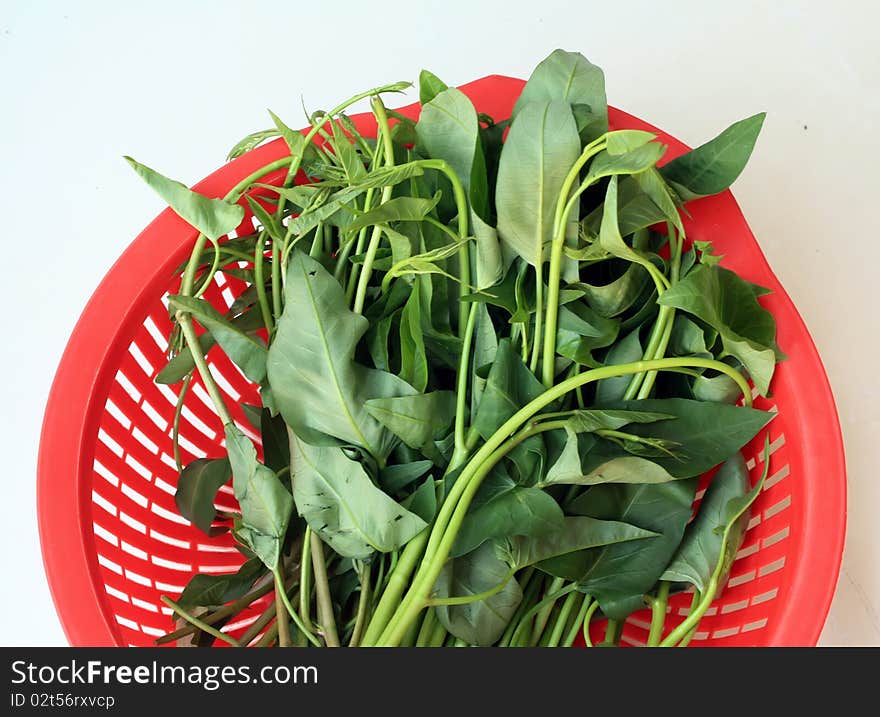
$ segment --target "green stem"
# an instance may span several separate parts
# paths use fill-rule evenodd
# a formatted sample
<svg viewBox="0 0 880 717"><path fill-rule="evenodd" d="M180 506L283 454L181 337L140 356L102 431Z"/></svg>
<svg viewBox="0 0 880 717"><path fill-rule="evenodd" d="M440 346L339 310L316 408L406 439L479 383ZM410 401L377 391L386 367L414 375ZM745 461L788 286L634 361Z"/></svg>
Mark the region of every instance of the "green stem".
<svg viewBox="0 0 880 717"><path fill-rule="evenodd" d="M570 628L561 644L566 647L571 647L579 634L587 617L593 601L591 595L584 595L582 601L580 608Z"/></svg>
<svg viewBox="0 0 880 717"><path fill-rule="evenodd" d="M315 647L321 647L321 643L310 630L308 630L290 602L282 579L281 578L280 570L276 567L273 571L276 581L276 585L282 585L280 590L276 588L276 596L280 595L283 606L289 616L293 621L297 627ZM284 620L281 609L277 611L278 618L276 624Z"/></svg>
<svg viewBox="0 0 880 717"><path fill-rule="evenodd" d="M555 600L546 605L542 610L537 613L531 639L531 644L534 645L538 643L545 630L552 611L555 605ZM555 577L547 588L548 594L553 594L559 591L564 586L565 582L564 578Z"/></svg>
<svg viewBox="0 0 880 717"><path fill-rule="evenodd" d="M183 466L180 452L179 437L179 431L183 408L185 400L190 388L193 375L191 372L185 377L176 403L172 426L172 445L174 458L178 473L183 472Z"/></svg>
<svg viewBox="0 0 880 717"><path fill-rule="evenodd" d="M374 261L381 240L382 230L381 226L377 225L373 227L367 248L357 285L353 309L354 313L362 313ZM394 160L393 147L388 119L383 102L377 97L370 103L376 117L384 149L385 159L385 166L390 167L394 166ZM392 197L393 187L389 186L382 189L380 205L388 201Z"/></svg>
<svg viewBox="0 0 880 717"><path fill-rule="evenodd" d="M316 533L312 532L310 536L313 571L315 585L317 609L317 616L321 626L327 647L340 647L340 642L336 626L330 590L322 541Z"/></svg>
<svg viewBox="0 0 880 717"><path fill-rule="evenodd" d="M559 614L547 642L547 647L557 647L559 645L575 604L579 596L578 592L570 592L563 603Z"/></svg>
<svg viewBox="0 0 880 717"><path fill-rule="evenodd" d="M536 373L540 354L543 316L543 286L542 265L539 260L539 264L535 267L536 279L536 302L535 329L531 360L529 366L532 373ZM548 370L546 362L544 366L544 371L545 377L549 370L551 376L549 385L545 381L545 387L551 386L553 382L552 376L555 363L551 358L550 367ZM550 332L548 327L547 335L549 336ZM555 348L555 336L554 338L554 350Z"/></svg>
<svg viewBox="0 0 880 717"><path fill-rule="evenodd" d="M303 539L301 560L300 565L300 574L299 597L300 611L303 622L309 631L313 630L310 614L311 594L312 590L311 583L311 571L312 567L311 558L311 528L306 526Z"/></svg>
<svg viewBox="0 0 880 717"><path fill-rule="evenodd" d="M664 580L660 582L657 594L651 603L652 617L650 629L647 644L650 648L656 646L660 643L667 616L667 608L670 589L670 583Z"/></svg>
<svg viewBox="0 0 880 717"><path fill-rule="evenodd" d="M210 372L205 358L202 353L191 315L178 310L176 317L189 347L194 361L207 391L224 426L232 423L232 419L220 392L219 388Z"/></svg>
<svg viewBox="0 0 880 717"><path fill-rule="evenodd" d="M497 644L502 647L509 646L514 632L521 620L525 612L532 603L537 595L541 585L542 579L542 574L535 570L534 567L529 567L524 573L520 580L523 587L523 599L509 622L501 638Z"/></svg>
<svg viewBox="0 0 880 717"><path fill-rule="evenodd" d="M430 530L427 528L407 543L397 563L391 571L385 588L362 641L365 646L374 644L394 614L400 603L400 599L409 583L409 579L422 556L422 551L427 543Z"/></svg>
<svg viewBox="0 0 880 717"><path fill-rule="evenodd" d="M583 635L586 647L592 647L593 645L590 635L590 627L592 618L599 606L598 601L594 601L590 606L584 619L583 626Z"/></svg>
<svg viewBox="0 0 880 717"><path fill-rule="evenodd" d="M284 613L284 596L286 592L280 573L277 569L274 573L275 585L275 596L278 631L278 641L280 647L289 647L291 643L289 627L289 621Z"/></svg>
<svg viewBox="0 0 880 717"><path fill-rule="evenodd" d="M372 599L370 577L370 566L366 564L362 563L359 570L361 587L356 616L355 623L349 643L350 647L358 647L368 618L369 607Z"/></svg>
<svg viewBox="0 0 880 717"><path fill-rule="evenodd" d="M454 428L454 450L455 454L451 463L457 465L462 461L468 452L465 428L465 420L467 407L468 383L470 377L469 364L474 331L477 315L478 304L474 302L470 307L468 312L462 340L462 347L456 380L456 410Z"/></svg>
<svg viewBox="0 0 880 717"><path fill-rule="evenodd" d="M182 618L200 630L235 647L240 647L238 641L192 615L186 611L175 602L166 596L161 596L160 600Z"/></svg>
<svg viewBox="0 0 880 717"><path fill-rule="evenodd" d="M446 628L438 621L433 632L430 637L428 644L431 647L442 647L448 635Z"/></svg>
<svg viewBox="0 0 880 717"><path fill-rule="evenodd" d="M543 338L543 384L548 388L553 385L556 345L556 330L558 318L559 294L563 253L564 249L566 224L580 196L593 182L584 182L573 192L574 184L577 180L581 170L590 159L605 148L604 136L587 145L578 159L570 170L564 181L556 204L550 253L550 261L548 283L548 296L546 314L546 326ZM541 341L541 332L536 330L535 339L536 347ZM537 311L539 318L541 309ZM536 326L540 325L536 318ZM539 276L539 290L541 278Z"/></svg>
<svg viewBox="0 0 880 717"><path fill-rule="evenodd" d="M612 643L616 645L620 640L622 629L622 623L615 619L609 619L606 626L605 643Z"/></svg>
<svg viewBox="0 0 880 717"><path fill-rule="evenodd" d="M575 590L577 585L573 583L548 595L539 602L530 608L524 615L519 625L516 629L511 640L511 645L517 645L522 637L522 631L527 629L528 621L549 605L552 610L552 605L560 598Z"/></svg>
<svg viewBox="0 0 880 717"><path fill-rule="evenodd" d="M706 611L714 599L718 586L718 571L716 570L709 582L705 591L696 603L696 609L694 609L694 603L685 620L670 632L665 639L660 642L660 647L669 647L674 646L680 641L684 639L691 631L695 630Z"/></svg>
<svg viewBox="0 0 880 717"><path fill-rule="evenodd" d="M442 598L429 598L427 607L465 605L487 599L501 592L506 586L517 570L513 569L507 573L503 580L488 590L466 596L458 596Z"/></svg>
<svg viewBox="0 0 880 717"><path fill-rule="evenodd" d="M427 646L429 643L438 622L436 612L435 610L429 609L426 613L415 642L416 646Z"/></svg>
<svg viewBox="0 0 880 717"><path fill-rule="evenodd" d="M270 335L274 332L274 324L265 286L264 273L264 234L262 231L256 241L253 259L255 284L257 291L259 305L265 326Z"/></svg>
<svg viewBox="0 0 880 717"><path fill-rule="evenodd" d="M280 318L282 311L282 290L280 251L277 241L272 241L271 250L271 279L272 277L271 286L273 307L274 317Z"/></svg>
<svg viewBox="0 0 880 717"><path fill-rule="evenodd" d="M481 483L512 446L504 446L505 441L527 421L545 407L578 387L594 381L646 371L685 367L711 368L729 375L744 392L746 404L751 406L751 396L747 382L738 371L719 361L693 357L681 357L608 366L590 370L565 380L549 389L515 413L485 442L466 465L443 504L430 532L424 560L409 589L380 638L382 644L396 645L424 606L427 598L448 556L472 500Z"/></svg>

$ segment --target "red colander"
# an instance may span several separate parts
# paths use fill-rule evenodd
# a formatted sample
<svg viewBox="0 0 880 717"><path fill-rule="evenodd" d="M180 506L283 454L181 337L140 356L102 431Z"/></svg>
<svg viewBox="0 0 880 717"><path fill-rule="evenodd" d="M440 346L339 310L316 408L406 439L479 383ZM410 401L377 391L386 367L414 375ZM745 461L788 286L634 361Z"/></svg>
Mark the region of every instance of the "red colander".
<svg viewBox="0 0 880 717"><path fill-rule="evenodd" d="M173 498L177 476L170 437L178 388L158 385L152 380L164 364L169 330L167 296L180 286L174 269L189 255L197 232L167 208L132 243L99 285L74 330L57 371L45 413L38 463L38 512L43 558L54 602L69 642L77 646L146 646L173 627L169 611L160 601L161 594L177 597L193 573L233 572L243 560L228 535L210 539L178 515ZM763 470L761 448L768 432L771 452L769 477L753 508L750 526L725 588L705 616L692 645L815 645L823 627L838 575L845 532L845 471L842 441L832 394L816 348L797 311L769 267L730 192L688 204L687 235L693 240L712 240L727 267L774 292L761 300L777 319L779 344L789 357L775 373L772 399L756 398L756 407L777 411L777 417L744 451L754 478ZM206 392L197 376L181 416L180 441L183 462L223 453L223 429ZM208 196L222 196L240 180L287 152L282 140L275 140L231 162L194 187ZM208 354L209 365L241 430L258 440L238 404L260 402L255 388L218 348ZM479 110L497 118L507 118L524 82L493 75L461 87ZM684 144L629 114L609 108L610 127L650 130L669 146L667 161L687 150ZM224 312L242 287L220 273L204 297ZM644 645L651 615L639 612L626 621L622 642ZM670 599L670 625L688 612L689 594ZM223 629L238 636L259 614L251 609ZM362 134L376 132L371 114L353 118ZM218 494L218 508L234 508L234 498L228 485ZM284 173L268 174L262 181L279 185ZM415 103L399 111L415 118L420 108ZM250 214L237 234L253 231Z"/></svg>

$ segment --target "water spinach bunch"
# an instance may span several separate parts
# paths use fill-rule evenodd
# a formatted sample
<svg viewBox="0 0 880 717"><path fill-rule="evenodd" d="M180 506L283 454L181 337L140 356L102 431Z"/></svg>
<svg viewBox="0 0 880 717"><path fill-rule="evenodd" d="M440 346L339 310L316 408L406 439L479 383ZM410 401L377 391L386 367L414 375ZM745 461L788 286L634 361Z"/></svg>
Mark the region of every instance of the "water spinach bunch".
<svg viewBox="0 0 880 717"><path fill-rule="evenodd" d="M557 50L537 66L506 118L482 115L464 93L425 71L419 81L421 112L416 121L387 108L385 99L408 83L379 86L308 118L308 129L296 132L273 114L273 128L246 137L230 153L232 159L275 137L286 143L283 156L246 177L221 198L207 198L130 159L133 168L199 233L169 306L174 323L169 361L156 380L177 386L182 409L194 380L202 382L225 429L225 446L214 457L193 459L173 439L180 472L176 498L181 514L208 534L229 531L246 560L235 575L195 575L180 595L162 598L180 620L160 642L277 646L561 646L589 639L592 620L608 619L604 644L617 644L623 619L638 609L653 608L649 645L686 645L726 578L762 482L752 486L741 451L773 416L751 406L753 393L767 395L777 359L774 319L758 300L766 292L721 265L709 242L689 242L685 231L686 203L727 189L742 170L755 144L763 114L737 122L711 141L664 164L665 147L652 132L609 128L603 72L580 54ZM234 405L218 386L205 356L223 351L259 389L260 405ZM667 625L668 596L692 589L692 605L685 619ZM369 98L376 131L361 132L345 111L353 104ZM209 303L204 296L220 273L237 292L230 303ZM240 511L216 511L215 494L230 478ZM222 629L252 605L252 624L234 635ZM698 478L718 467L693 519ZM246 433L261 435L261 451Z"/></svg>

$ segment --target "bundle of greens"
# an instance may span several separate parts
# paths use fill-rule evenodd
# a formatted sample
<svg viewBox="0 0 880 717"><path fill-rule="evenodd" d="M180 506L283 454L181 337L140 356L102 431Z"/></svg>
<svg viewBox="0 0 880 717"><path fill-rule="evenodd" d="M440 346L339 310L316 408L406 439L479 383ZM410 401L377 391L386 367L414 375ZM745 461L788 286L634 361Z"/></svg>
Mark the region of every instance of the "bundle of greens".
<svg viewBox="0 0 880 717"><path fill-rule="evenodd" d="M195 575L177 600L163 598L179 618L179 628L158 640L289 646L572 645L600 616L608 619L605 644L616 644L624 618L647 605L654 609L649 645L685 645L719 590L742 541L754 496L741 450L772 416L751 407L751 386L766 396L778 358L774 319L757 301L765 291L720 266L709 242L688 243L681 214L687 201L724 191L741 172L753 148L764 115L737 122L711 141L658 168L666 148L645 130L609 130L603 72L579 54L557 50L537 66L507 119L479 114L466 95L425 71L420 78L421 113L417 122L386 108L380 96L407 88L406 82L378 87L310 117L307 131L293 131L273 114L274 128L248 136L231 151L232 158L278 136L290 151L237 184L224 199L209 199L129 159L135 170L200 234L169 306L174 320L170 360L156 380L179 385L181 406L197 371L225 427L225 455L182 465L176 497L181 514L207 533L229 530L246 561L235 575ZM209 350L223 351L259 389L262 405L242 407L262 439L262 456L234 421L204 357ZM220 271L246 286L222 314L202 297ZM362 136L345 110L368 97L376 120L376 137ZM669 594L693 588L692 608L681 624L666 626ZM235 639L220 628L254 602L266 608L245 633ZM215 492L231 478L240 513L216 512ZM720 465L692 521L698 478ZM245 218L247 206L259 225L254 234L226 238ZM260 181L278 169L287 175L280 187Z"/></svg>

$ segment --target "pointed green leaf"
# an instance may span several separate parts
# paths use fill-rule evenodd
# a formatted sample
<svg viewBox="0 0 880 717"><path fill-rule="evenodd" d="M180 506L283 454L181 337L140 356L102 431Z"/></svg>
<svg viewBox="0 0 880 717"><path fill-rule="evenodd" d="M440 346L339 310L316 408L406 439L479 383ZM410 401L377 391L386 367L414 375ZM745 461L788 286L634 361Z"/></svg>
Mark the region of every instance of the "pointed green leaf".
<svg viewBox="0 0 880 717"><path fill-rule="evenodd" d="M195 525L206 534L210 534L212 524L216 514L214 503L219 488L231 478L231 470L229 462L226 458L217 459L199 458L188 464L180 474L175 495L175 503L181 515Z"/></svg>
<svg viewBox="0 0 880 717"><path fill-rule="evenodd" d="M244 218L244 209L239 205L220 199L210 198L191 190L182 183L168 178L129 157L124 157L135 171L184 220L212 240L217 240L226 235L240 225Z"/></svg>
<svg viewBox="0 0 880 717"><path fill-rule="evenodd" d="M498 232L503 243L512 251L533 266L541 266L548 256L556 205L565 177L580 153L580 141L571 111L565 103L544 101L523 103L512 125L501 153L495 194Z"/></svg>
<svg viewBox="0 0 880 717"><path fill-rule="evenodd" d="M287 424L303 439L313 444L332 444L337 441L361 446L378 459L385 459L398 440L367 412L363 404L370 399L414 394L413 388L394 375L359 365L354 359L355 347L368 328L369 320L350 311L342 288L319 262L295 250L289 260L283 313L278 322L275 338L269 350L267 368L276 403Z"/></svg>
<svg viewBox="0 0 880 717"><path fill-rule="evenodd" d="M426 527L426 522L398 504L372 482L361 463L349 459L341 448L311 446L291 434L291 444L294 497L298 511L312 529L336 552L344 557L363 560L370 558L374 551L386 553L399 549Z"/></svg>
<svg viewBox="0 0 880 717"><path fill-rule="evenodd" d="M712 140L669 162L660 171L666 181L672 184L684 202L701 197L719 193L729 188L743 170L752 152L766 114L760 113L733 124Z"/></svg>

